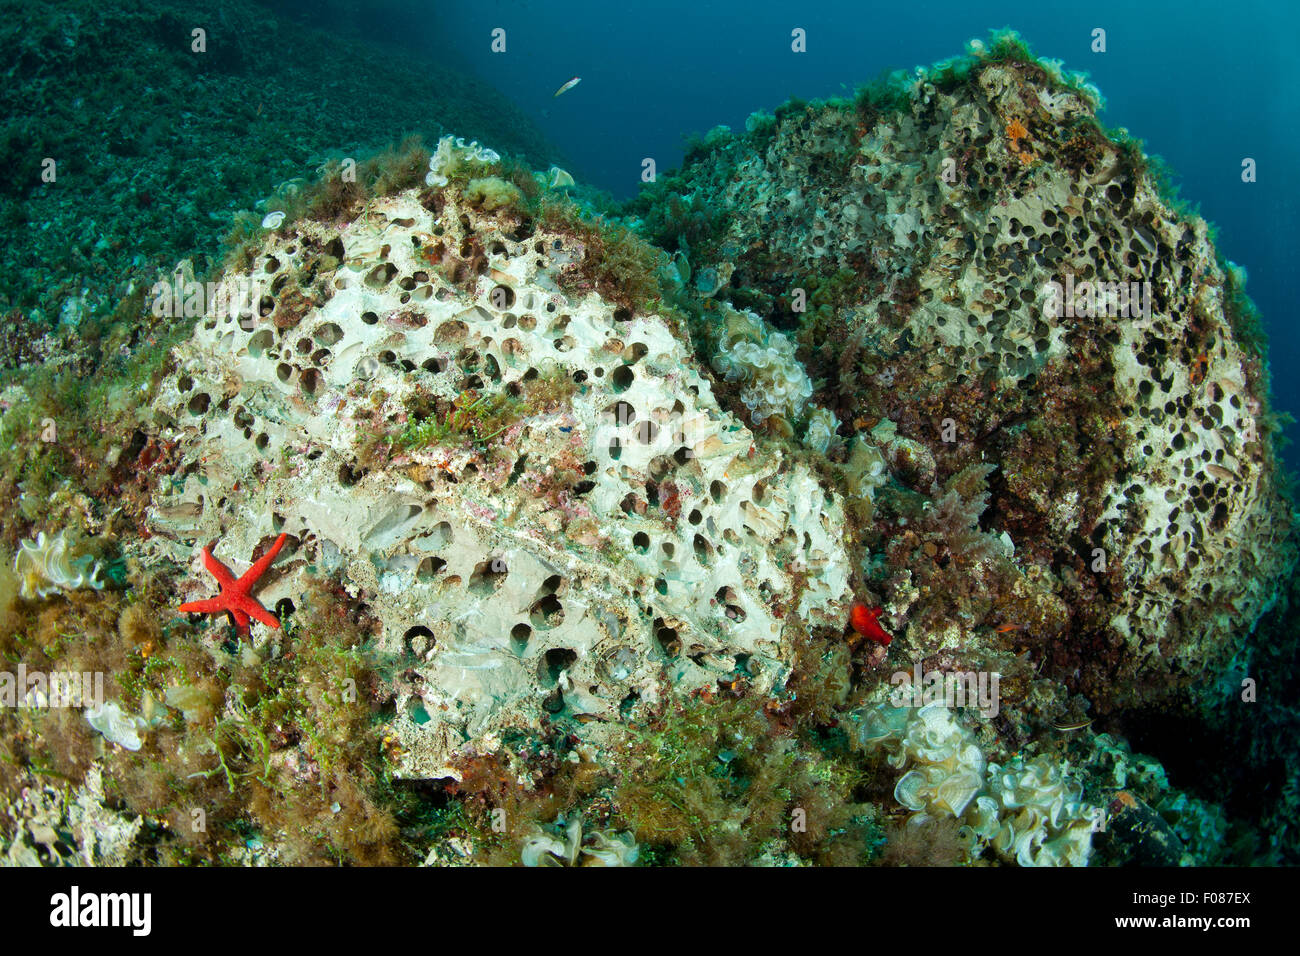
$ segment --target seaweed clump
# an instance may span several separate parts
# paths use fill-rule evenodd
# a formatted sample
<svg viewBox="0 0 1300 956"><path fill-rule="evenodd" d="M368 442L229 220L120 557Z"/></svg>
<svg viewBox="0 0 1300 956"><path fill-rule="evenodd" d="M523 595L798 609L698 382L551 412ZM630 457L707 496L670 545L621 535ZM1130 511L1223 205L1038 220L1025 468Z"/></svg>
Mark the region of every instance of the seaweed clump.
<svg viewBox="0 0 1300 956"><path fill-rule="evenodd" d="M797 856L814 862L843 865L866 862L875 845L874 809L854 797L860 775L850 762L833 761L809 742L799 739L754 700L710 700L703 696L670 708L643 728L629 727L629 741L617 750L618 777L611 796L620 818L629 826L638 843L649 847L658 861L692 865L736 865L758 861L784 844Z"/></svg>
<svg viewBox="0 0 1300 956"><path fill-rule="evenodd" d="M401 844L382 749L383 727L377 661L371 648L371 626L364 609L323 578L304 596L303 605L287 616L283 652L264 660L244 652L238 661L214 659L196 685L175 672L171 700L184 707L184 722L188 740L202 743L178 749L199 764L182 777L163 770L172 791L180 788L172 810L187 805L185 781L197 781L207 793L224 791L227 811L208 823L221 836L259 843L275 841L287 863L372 865L411 861L413 851ZM214 691L220 691L227 704L218 716L205 706Z"/></svg>
<svg viewBox="0 0 1300 956"><path fill-rule="evenodd" d="M655 310L664 297L658 275L665 256L626 225L597 216L591 219L584 218L578 206L570 200L546 198L541 204L536 223L545 230L570 235L582 243L585 252L581 260L565 267L559 275L559 284L566 295L580 297L593 291L616 306L629 312L645 314Z"/></svg>
<svg viewBox="0 0 1300 956"><path fill-rule="evenodd" d="M907 821L891 825L886 831L885 843L876 864L881 866L902 867L952 867L968 862L968 843L962 839L960 822L953 817L929 817L919 821Z"/></svg>
<svg viewBox="0 0 1300 956"><path fill-rule="evenodd" d="M431 154L420 135L413 135L359 162L331 160L322 167L319 176L308 185L295 180L282 185L264 212L284 214L272 228L283 229L293 222L304 219L326 223L336 223L355 218L367 202L423 185ZM261 215L246 211L236 215L230 229L222 241L221 270L244 272L250 268L268 230Z"/></svg>
<svg viewBox="0 0 1300 956"><path fill-rule="evenodd" d="M415 861L418 850L403 843L397 818L411 809L389 779L382 748L383 714L366 610L322 579L306 594L301 607L287 614L281 653L266 656L232 643L211 647L194 640L189 623L169 612L170 587L160 580L133 575L131 591L77 592L37 603L16 600L8 573L1 579L0 652L34 670L104 673L103 697L139 719L144 744L136 752L113 746L95 733L77 708L0 710L0 791L11 797L35 775L77 787L94 762L101 764L108 808L143 820L135 863L245 863L249 854L276 846L280 863L376 865Z"/></svg>

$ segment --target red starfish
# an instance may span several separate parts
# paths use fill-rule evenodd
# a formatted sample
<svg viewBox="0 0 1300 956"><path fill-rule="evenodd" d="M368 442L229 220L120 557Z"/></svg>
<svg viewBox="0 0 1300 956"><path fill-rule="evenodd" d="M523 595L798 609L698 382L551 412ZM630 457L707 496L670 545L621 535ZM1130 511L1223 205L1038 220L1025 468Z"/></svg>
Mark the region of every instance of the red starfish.
<svg viewBox="0 0 1300 956"><path fill-rule="evenodd" d="M878 644L887 647L893 639L881 626L877 621L883 610L879 607L870 608L858 601L851 607L850 622L856 632Z"/></svg>
<svg viewBox="0 0 1300 956"><path fill-rule="evenodd" d="M202 556L206 568L216 579L221 589L218 595L209 599L182 604L178 609L182 612L210 614L229 612L234 619L239 636L248 635L251 617L272 628L281 628L279 620L264 608L251 594L251 589L275 559L288 536L282 532L271 548L237 579L229 568L212 555L210 546L202 548Z"/></svg>

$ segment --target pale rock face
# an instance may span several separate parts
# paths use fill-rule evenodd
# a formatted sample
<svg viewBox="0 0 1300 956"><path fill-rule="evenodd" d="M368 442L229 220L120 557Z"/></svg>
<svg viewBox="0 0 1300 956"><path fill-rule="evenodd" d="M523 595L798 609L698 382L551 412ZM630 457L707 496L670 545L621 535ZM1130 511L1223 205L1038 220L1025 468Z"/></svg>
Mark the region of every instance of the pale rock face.
<svg viewBox="0 0 1300 956"><path fill-rule="evenodd" d="M0 866L92 866L123 867L132 861L137 837L144 824L143 818L109 808L105 795L102 769L93 764L75 791L69 787L24 787L5 808L6 814L15 824L7 838L0 838Z"/></svg>
<svg viewBox="0 0 1300 956"><path fill-rule="evenodd" d="M495 746L503 729L536 729L549 711L576 714L592 738L670 693L684 693L736 675L766 692L785 680L789 651L783 632L785 615L795 613L810 626L842 624L850 597L841 505L804 464L756 441L744 423L721 410L686 347L658 316L630 318L594 295L570 302L553 283L557 266L585 254L570 238L540 233L518 242L495 221L458 205L452 188L438 219L410 193L374 202L363 217L341 228L299 223L270 238L249 276L227 276L229 290L250 279L264 283L243 316L210 313L177 353L178 370L162 390L154 410L185 451L182 465L149 512L157 536L145 545L197 568L196 545L221 537L217 555L238 564L281 531L292 537L258 595L269 609L285 598L299 604L312 575L335 574L381 623L379 648L394 673L401 774L446 777L458 751ZM579 383L570 402L531 410L487 441L435 444L364 467L357 447L376 427L400 433L407 399L416 389L445 399L515 390L537 376L559 376ZM454 250L472 238L487 252L489 267L470 292L443 282L424 254L440 243ZM269 317L290 302L293 278L324 252L329 256L317 273L300 319L284 332ZM574 480L559 494L545 492L545 478L569 470ZM280 637L255 627L258 641Z"/></svg>

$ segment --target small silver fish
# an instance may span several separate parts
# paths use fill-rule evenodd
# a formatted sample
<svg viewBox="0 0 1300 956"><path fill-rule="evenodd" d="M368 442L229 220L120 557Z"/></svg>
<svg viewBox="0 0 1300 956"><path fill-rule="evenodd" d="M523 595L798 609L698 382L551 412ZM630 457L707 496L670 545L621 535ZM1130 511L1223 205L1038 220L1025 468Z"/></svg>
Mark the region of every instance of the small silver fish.
<svg viewBox="0 0 1300 956"><path fill-rule="evenodd" d="M575 86L580 82L581 78L577 76L574 76L566 82L554 93L553 98L557 97L564 93Z"/></svg>

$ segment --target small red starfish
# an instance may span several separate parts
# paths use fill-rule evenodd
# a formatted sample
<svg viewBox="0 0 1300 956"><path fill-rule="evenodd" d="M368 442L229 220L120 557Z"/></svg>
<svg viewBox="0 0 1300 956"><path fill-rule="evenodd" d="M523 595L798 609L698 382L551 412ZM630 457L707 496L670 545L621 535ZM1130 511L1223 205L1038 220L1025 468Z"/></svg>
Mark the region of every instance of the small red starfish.
<svg viewBox="0 0 1300 956"><path fill-rule="evenodd" d="M181 612L211 614L229 612L234 619L239 636L249 634L250 617L272 628L281 628L277 617L268 611L251 594L252 587L274 561L288 536L282 532L271 548L237 579L229 568L212 555L210 546L202 548L202 555L205 566L220 585L220 593L213 598L183 604L177 609Z"/></svg>
<svg viewBox="0 0 1300 956"><path fill-rule="evenodd" d="M859 602L855 602L851 608L850 617L850 622L854 630L859 634L871 640L881 646L886 647L892 642L892 636L885 631L877 621L883 610L881 607L869 607Z"/></svg>

